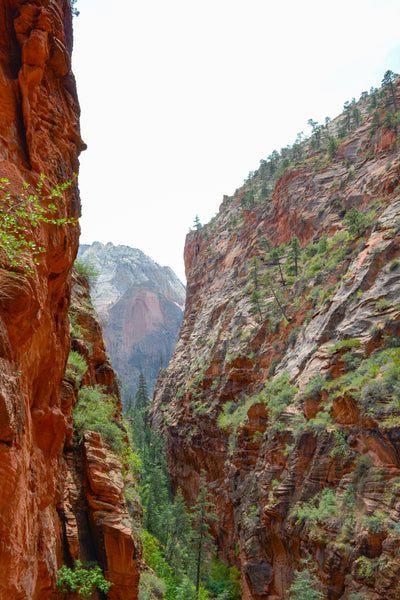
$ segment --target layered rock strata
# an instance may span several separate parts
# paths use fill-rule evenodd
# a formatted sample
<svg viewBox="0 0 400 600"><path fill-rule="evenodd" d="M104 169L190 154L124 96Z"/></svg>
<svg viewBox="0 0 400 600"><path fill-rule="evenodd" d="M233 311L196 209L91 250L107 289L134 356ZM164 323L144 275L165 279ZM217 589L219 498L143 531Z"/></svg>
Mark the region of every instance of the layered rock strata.
<svg viewBox="0 0 400 600"><path fill-rule="evenodd" d="M399 382L400 309L399 302L400 266L400 160L395 128L381 125L391 101L379 111L380 126L374 128L365 104L361 105L363 120L331 153L305 146L308 156L282 172L270 199L262 200L263 176L258 172L232 197L225 197L217 216L200 231L190 233L186 242L187 301L178 345L168 368L158 376L151 416L153 426L164 430L168 446L168 462L174 486L181 487L189 504L196 502L201 471L205 470L219 521L212 525L222 558L241 569L244 600L276 600L290 597L288 591L297 571L307 569L312 582L331 600L398 598L400 493ZM301 242L297 265L294 257L293 236Z"/></svg>
<svg viewBox="0 0 400 600"><path fill-rule="evenodd" d="M137 503L132 506L129 514L124 492L136 488L128 469L102 439L99 433L85 430L82 441L73 435L72 417L69 423L69 434L65 445L63 467L59 483L59 503L58 508L63 526L63 559L70 567L79 558L82 562L93 561L100 563L107 580L113 584L106 596L111 600L136 600L138 595L140 559L140 544L134 532L131 517L133 512L139 524L141 506ZM116 401L115 421L124 433L119 392L114 372L106 354L100 325L91 303L88 285L76 272L73 277L72 300L70 312L72 327L72 350L81 356L86 364L78 379L71 364L63 384L63 408L70 413L77 400L79 390L83 387L94 389L99 385L105 394Z"/></svg>
<svg viewBox="0 0 400 600"><path fill-rule="evenodd" d="M133 398L136 391L140 372L144 373L151 396L159 369L166 366L175 348L183 315L183 309L185 301L185 288L170 268L160 266L138 249L125 246L95 242L91 245L81 245L78 255L83 264L92 265L98 272L98 277L92 293L94 305L101 321L107 350L111 358L113 366L120 377L127 391Z"/></svg>
<svg viewBox="0 0 400 600"><path fill-rule="evenodd" d="M37 227L26 226L25 240L46 250L37 254L37 264L29 257L25 266L13 267L1 249L0 286L0 534L0 597L4 600L50 598L54 590L56 575L62 554L61 527L57 512L56 491L68 415L62 404L61 389L69 347L68 310L70 291L70 271L78 248L79 226L67 221L79 217L80 209L79 195L74 175L78 170L78 156L83 147L79 130L79 110L73 74L70 69L72 42L71 12L68 0L3 0L0 12L0 178L8 179L12 210L17 209L26 181L35 190L41 174L45 175L42 196L49 194L50 189L72 180L72 185L52 199L56 224L42 221Z"/></svg>

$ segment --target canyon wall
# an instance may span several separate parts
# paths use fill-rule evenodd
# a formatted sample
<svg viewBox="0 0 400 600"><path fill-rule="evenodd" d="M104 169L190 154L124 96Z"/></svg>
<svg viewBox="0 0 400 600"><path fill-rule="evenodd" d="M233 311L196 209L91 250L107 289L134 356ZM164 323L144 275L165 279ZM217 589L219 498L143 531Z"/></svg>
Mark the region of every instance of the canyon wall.
<svg viewBox="0 0 400 600"><path fill-rule="evenodd" d="M185 300L185 288L170 268L160 266L138 249L120 245L95 243L91 245L81 245L78 254L79 260L94 267L98 272L97 280L92 291L93 302L102 324L106 347L112 361L113 366L122 380L126 394L130 394L133 398L136 391L140 372L144 373L151 396L160 367L167 366L176 344L182 319Z"/></svg>
<svg viewBox="0 0 400 600"><path fill-rule="evenodd" d="M27 227L26 238L46 250L37 255L37 265L30 257L26 266L14 267L2 252L0 274L0 305L1 355L0 362L0 475L1 489L0 512L0 595L4 600L20 598L39 599L50 597L61 557L61 536L56 504L56 491L66 425L61 399L61 384L69 348L68 313L70 290L70 272L78 247L79 225L42 223L35 227ZM41 174L45 175L43 195L48 194L51 188L72 180L72 185L52 201L56 208L55 216L60 219L77 218L80 213L79 194L73 173L78 171L78 156L83 147L79 131L79 111L74 78L70 70L73 31L68 0L33 1L5 0L0 11L0 177L9 179L8 190L16 207L26 182L35 190Z"/></svg>
<svg viewBox="0 0 400 600"><path fill-rule="evenodd" d="M70 567L78 558L82 563L94 561L101 565L106 579L113 584L106 597L112 600L137 600L138 594L141 547L137 531L141 520L141 508L134 481L122 449L118 451L109 446L115 443L112 432L116 433L117 438L128 438L122 420L122 410L119 390L114 372L105 350L101 327L91 302L88 283L74 271L70 312L71 330L71 350L62 389L62 406L65 414L71 415L73 407L78 403L94 397L93 411L101 416L105 403L113 403L113 412L102 425L106 430L101 434L97 431L100 419L90 420L90 405L83 412L86 427L73 426L72 415L67 422L67 430L59 480L57 508L62 526L63 559ZM111 415L114 426L112 431L109 421ZM90 431L90 425L95 426L96 431Z"/></svg>
<svg viewBox="0 0 400 600"><path fill-rule="evenodd" d="M0 10L0 198L1 204L0 291L0 597L4 600L39 600L62 597L55 587L58 567L76 557L97 558L113 583L109 598L137 598L137 550L133 539L122 492L121 466L96 433L85 433L81 448L72 445L71 414L74 394L63 379L70 347L68 312L71 292L71 269L78 249L80 205L76 176L79 168L78 157L84 146L80 136L78 103L74 77L70 69L72 45L72 20L69 0L3 0ZM89 377L117 392L112 371L106 360L104 348L97 343ZM13 232L7 229L9 222L16 224Z"/></svg>
<svg viewBox="0 0 400 600"><path fill-rule="evenodd" d="M318 141L303 144L304 156L283 171L270 195L261 167L233 197L225 197L217 216L205 227L188 235L185 249L187 300L179 341L169 367L158 376L151 415L153 427L163 430L167 438L168 462L174 488L181 487L189 504L195 503L203 468L219 520L211 525L223 560L241 569L244 600L275 600L289 598L289 588L299 573L331 600L394 599L399 596L400 438L399 386L400 306L400 224L399 150L395 127L385 115L393 108L389 95L374 117L363 99L357 125L338 143L318 148ZM323 130L328 139L343 116Z"/></svg>

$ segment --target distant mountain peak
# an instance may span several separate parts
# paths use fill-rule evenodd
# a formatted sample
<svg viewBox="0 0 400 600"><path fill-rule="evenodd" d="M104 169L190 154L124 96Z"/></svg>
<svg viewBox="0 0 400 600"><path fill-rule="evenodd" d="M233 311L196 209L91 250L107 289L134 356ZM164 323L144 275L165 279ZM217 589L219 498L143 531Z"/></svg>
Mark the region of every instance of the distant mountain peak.
<svg viewBox="0 0 400 600"><path fill-rule="evenodd" d="M96 284L91 293L93 302L102 323L106 347L114 367L131 395L134 395L139 373L144 372L150 390L152 390L160 366L166 366L175 347L183 314L186 292L184 286L170 267L159 265L139 249L123 245L115 245L111 242L104 244L97 241L90 245L84 244L79 247L78 258L84 261L90 261L97 269L99 273Z"/></svg>

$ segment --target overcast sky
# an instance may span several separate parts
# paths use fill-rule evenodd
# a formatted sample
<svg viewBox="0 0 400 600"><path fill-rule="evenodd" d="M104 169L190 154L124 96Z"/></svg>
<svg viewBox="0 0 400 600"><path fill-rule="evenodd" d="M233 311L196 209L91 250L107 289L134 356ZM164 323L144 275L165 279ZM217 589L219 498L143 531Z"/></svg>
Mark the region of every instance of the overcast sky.
<svg viewBox="0 0 400 600"><path fill-rule="evenodd" d="M184 282L183 252L185 236L197 215L204 224L217 212L224 193L232 195L251 171L274 150L293 143L299 130L308 133L307 121L310 117L320 122L341 112L344 102L379 84L386 69L400 72L400 0L337 0L333 2L287 0L278 2L267 0L78 0L79 17L74 17L74 47L73 64L82 111L81 122L82 135L89 148L81 156L80 183L82 206L82 243L111 242L139 248L160 264L171 266Z"/></svg>

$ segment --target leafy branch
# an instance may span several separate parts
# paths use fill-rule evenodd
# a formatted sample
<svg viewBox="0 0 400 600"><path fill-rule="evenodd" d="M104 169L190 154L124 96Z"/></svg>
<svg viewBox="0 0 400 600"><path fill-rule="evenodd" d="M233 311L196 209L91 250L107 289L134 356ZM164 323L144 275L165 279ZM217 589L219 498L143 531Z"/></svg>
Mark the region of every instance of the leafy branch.
<svg viewBox="0 0 400 600"><path fill-rule="evenodd" d="M58 572L56 588L65 594L69 591L72 592L76 592L83 598L91 598L95 587L106 594L113 583L106 581L100 567L98 565L88 568L84 568L81 561L77 560L73 569L69 568L64 564Z"/></svg>
<svg viewBox="0 0 400 600"><path fill-rule="evenodd" d="M19 268L32 275L33 270L30 264L30 258L33 257L33 262L37 263L37 255L45 252L45 248L38 245L32 238L33 230L37 228L39 224L44 223L59 226L70 224L74 226L78 223L76 218L63 218L57 216L57 208L54 201L63 197L63 192L72 185L72 181L66 182L51 189L49 194L45 195L43 189L45 175L41 174L35 189L26 182L23 183L23 189L20 195L15 197L7 187L11 184L7 178L0 178L0 267L7 268Z"/></svg>

